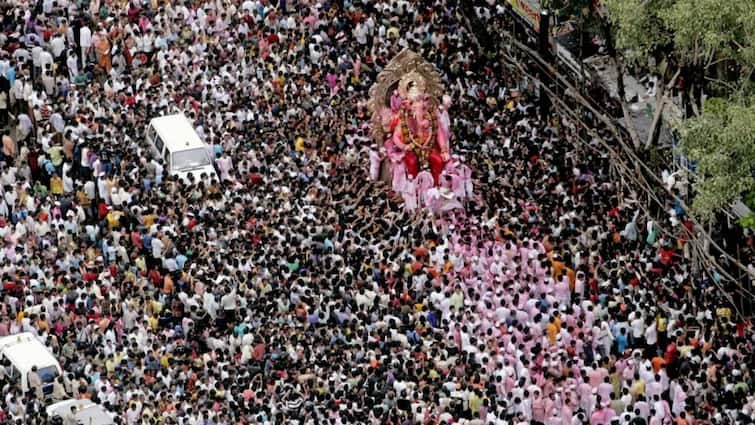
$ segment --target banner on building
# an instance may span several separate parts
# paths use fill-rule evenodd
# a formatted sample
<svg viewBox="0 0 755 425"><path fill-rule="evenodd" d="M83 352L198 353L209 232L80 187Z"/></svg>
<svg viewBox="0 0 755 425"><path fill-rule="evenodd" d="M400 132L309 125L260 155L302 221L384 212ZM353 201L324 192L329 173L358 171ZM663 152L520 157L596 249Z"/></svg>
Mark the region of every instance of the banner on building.
<svg viewBox="0 0 755 425"><path fill-rule="evenodd" d="M539 1L525 0L509 0L512 7L518 14L532 26L535 31L539 31L540 15L540 8Z"/></svg>

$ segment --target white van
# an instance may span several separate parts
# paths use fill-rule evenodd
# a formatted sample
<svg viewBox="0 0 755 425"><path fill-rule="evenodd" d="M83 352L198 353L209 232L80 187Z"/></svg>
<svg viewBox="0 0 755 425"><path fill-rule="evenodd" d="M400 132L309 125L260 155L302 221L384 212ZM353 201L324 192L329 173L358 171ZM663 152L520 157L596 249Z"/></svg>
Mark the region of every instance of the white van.
<svg viewBox="0 0 755 425"><path fill-rule="evenodd" d="M63 419L72 412L76 420L79 424L88 425L114 425L115 423L112 415L102 406L93 402L88 399L70 399L52 404L45 409L48 416L51 420L56 417Z"/></svg>
<svg viewBox="0 0 755 425"><path fill-rule="evenodd" d="M28 377L34 366L36 366L38 374L43 384L42 392L46 396L52 395L53 383L63 372L59 363L49 349L29 331L0 338L0 361L9 361L11 368L10 379L19 383L23 393L30 389Z"/></svg>
<svg viewBox="0 0 755 425"><path fill-rule="evenodd" d="M219 180L213 165L213 160L209 147L199 137L187 117L182 114L173 114L152 119L146 131L146 140L153 153L163 159L166 168L170 175L183 179L187 184L190 180L188 176L192 176L195 183L201 181L202 174L206 175L205 180L208 184L211 180Z"/></svg>

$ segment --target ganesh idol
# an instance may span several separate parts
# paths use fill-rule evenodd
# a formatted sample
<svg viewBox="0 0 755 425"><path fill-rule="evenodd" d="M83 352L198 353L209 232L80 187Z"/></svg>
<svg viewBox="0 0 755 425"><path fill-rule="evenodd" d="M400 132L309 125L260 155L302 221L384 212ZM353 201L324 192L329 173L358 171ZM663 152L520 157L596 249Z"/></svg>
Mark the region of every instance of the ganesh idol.
<svg viewBox="0 0 755 425"><path fill-rule="evenodd" d="M389 138L386 142L386 148L393 159L402 161L408 178L415 178L422 170L430 170L434 183L438 187L445 166L451 158L449 149L450 127L448 112L451 98L444 96L442 105L437 105L435 99L426 93L425 79L419 73L410 72L401 79L396 90L391 97L390 122Z"/></svg>
<svg viewBox="0 0 755 425"><path fill-rule="evenodd" d="M418 54L408 49L404 49L392 59L380 73L370 90L368 105L371 115L371 130L375 142L369 153L371 179L384 181L390 185L393 195L403 198L404 208L409 211L427 209L436 214L464 208L466 202L474 197L472 171L460 154L451 154L449 109L452 99L443 93L442 79L437 69Z"/></svg>

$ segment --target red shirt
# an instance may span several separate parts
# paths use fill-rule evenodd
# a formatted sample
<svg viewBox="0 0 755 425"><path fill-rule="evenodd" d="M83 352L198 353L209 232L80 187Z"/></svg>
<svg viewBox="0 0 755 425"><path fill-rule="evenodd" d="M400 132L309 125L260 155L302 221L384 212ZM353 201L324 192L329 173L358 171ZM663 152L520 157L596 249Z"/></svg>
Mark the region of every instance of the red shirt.
<svg viewBox="0 0 755 425"><path fill-rule="evenodd" d="M131 241L134 246L140 249L143 247L142 240L140 233L135 231L131 233Z"/></svg>
<svg viewBox="0 0 755 425"><path fill-rule="evenodd" d="M258 173L253 173L249 175L249 178L251 182L253 185L257 185L263 183L263 177Z"/></svg>
<svg viewBox="0 0 755 425"><path fill-rule="evenodd" d="M100 219L104 218L108 213L108 207L104 202L100 202L100 204L98 206L98 215Z"/></svg>
<svg viewBox="0 0 755 425"><path fill-rule="evenodd" d="M22 287L23 286L17 284L17 283L12 281L8 281L3 284L3 286L4 290L10 292L14 292L21 289Z"/></svg>
<svg viewBox="0 0 755 425"><path fill-rule="evenodd" d="M669 249L661 249L659 253L660 257L660 262L665 265L669 265L673 260L673 256L674 254L673 250Z"/></svg>
<svg viewBox="0 0 755 425"><path fill-rule="evenodd" d="M253 357L255 361L261 361L264 356L265 352L265 344L263 343L258 343L255 347L253 351L252 357Z"/></svg>
<svg viewBox="0 0 755 425"><path fill-rule="evenodd" d="M159 285L161 283L162 279L161 275L154 269L150 271L149 276L155 286Z"/></svg>

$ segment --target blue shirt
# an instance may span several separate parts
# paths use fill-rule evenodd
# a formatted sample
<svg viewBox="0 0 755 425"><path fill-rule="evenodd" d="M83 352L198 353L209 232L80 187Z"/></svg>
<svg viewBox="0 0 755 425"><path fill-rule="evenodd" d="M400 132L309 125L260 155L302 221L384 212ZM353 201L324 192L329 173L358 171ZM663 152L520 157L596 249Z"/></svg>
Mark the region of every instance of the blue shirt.
<svg viewBox="0 0 755 425"><path fill-rule="evenodd" d="M45 160L44 165L45 170L47 173L51 175L52 174L55 172L55 167L51 160Z"/></svg>
<svg viewBox="0 0 755 425"><path fill-rule="evenodd" d="M181 254L178 254L175 259L178 269L181 270L183 269L184 265L188 260L188 259L185 255Z"/></svg>
<svg viewBox="0 0 755 425"><path fill-rule="evenodd" d="M9 67L6 71L5 77L6 75L6 77L9 81L11 88L14 84L16 79L16 72L14 68L13 67Z"/></svg>
<svg viewBox="0 0 755 425"><path fill-rule="evenodd" d="M620 334L616 335L616 339L618 347L618 351L620 354L624 352L627 346L627 339L626 335Z"/></svg>

